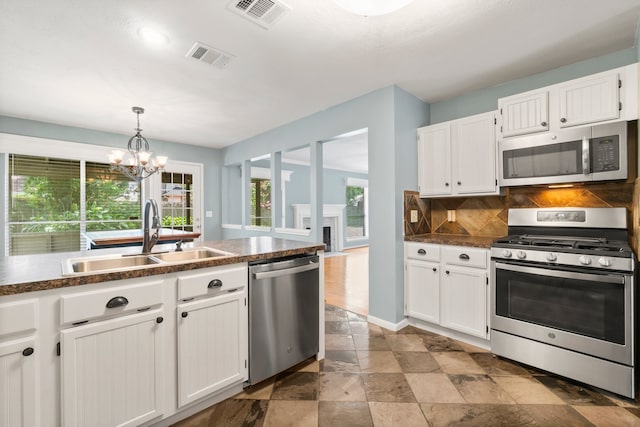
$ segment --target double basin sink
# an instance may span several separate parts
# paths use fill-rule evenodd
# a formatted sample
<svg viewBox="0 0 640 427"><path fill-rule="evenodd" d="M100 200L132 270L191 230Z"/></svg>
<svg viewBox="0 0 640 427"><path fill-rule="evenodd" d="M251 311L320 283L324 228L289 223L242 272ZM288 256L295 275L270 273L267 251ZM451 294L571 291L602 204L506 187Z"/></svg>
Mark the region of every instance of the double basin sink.
<svg viewBox="0 0 640 427"><path fill-rule="evenodd" d="M103 256L72 258L64 260L62 265L63 275L68 275L122 271L137 269L142 267L146 267L175 264L213 259L223 257L234 256L235 254L207 247L202 247L193 249L186 249L182 251L153 253L140 255L118 254Z"/></svg>

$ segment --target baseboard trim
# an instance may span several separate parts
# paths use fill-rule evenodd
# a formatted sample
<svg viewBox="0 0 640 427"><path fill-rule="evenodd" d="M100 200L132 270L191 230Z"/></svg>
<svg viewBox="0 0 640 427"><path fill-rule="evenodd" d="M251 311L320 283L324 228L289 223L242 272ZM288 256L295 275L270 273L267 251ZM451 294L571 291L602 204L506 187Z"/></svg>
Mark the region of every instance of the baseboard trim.
<svg viewBox="0 0 640 427"><path fill-rule="evenodd" d="M398 323L394 323L369 315L367 318L368 322L372 323L381 327L394 331L398 331L403 328L409 325L408 319L404 319Z"/></svg>

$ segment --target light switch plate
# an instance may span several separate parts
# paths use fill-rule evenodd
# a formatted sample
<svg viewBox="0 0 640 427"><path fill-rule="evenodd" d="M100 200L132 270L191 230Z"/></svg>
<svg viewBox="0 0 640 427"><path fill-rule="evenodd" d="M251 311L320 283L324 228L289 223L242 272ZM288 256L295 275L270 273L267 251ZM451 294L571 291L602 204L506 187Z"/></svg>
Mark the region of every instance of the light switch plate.
<svg viewBox="0 0 640 427"><path fill-rule="evenodd" d="M416 210L411 210L410 213L410 221L411 223L415 223L418 222L418 211Z"/></svg>
<svg viewBox="0 0 640 427"><path fill-rule="evenodd" d="M213 212L211 210L207 210L205 213L205 216L209 218L213 217Z"/></svg>

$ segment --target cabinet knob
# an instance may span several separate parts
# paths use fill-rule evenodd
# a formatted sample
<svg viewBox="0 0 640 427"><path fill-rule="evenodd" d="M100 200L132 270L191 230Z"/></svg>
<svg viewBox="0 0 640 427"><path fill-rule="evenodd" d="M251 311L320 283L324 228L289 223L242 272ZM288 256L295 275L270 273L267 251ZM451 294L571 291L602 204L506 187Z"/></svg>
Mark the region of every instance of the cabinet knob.
<svg viewBox="0 0 640 427"><path fill-rule="evenodd" d="M162 323L164 319L162 318L164 317L159 316L161 317L157 317L156 319L156 323L160 324L161 323Z"/></svg>
<svg viewBox="0 0 640 427"><path fill-rule="evenodd" d="M434 267L432 268L433 272L437 272L437 268Z"/></svg>
<svg viewBox="0 0 640 427"><path fill-rule="evenodd" d="M29 356L33 354L34 353L34 349L32 347L28 347L24 349L22 353L24 357L25 356Z"/></svg>
<svg viewBox="0 0 640 427"><path fill-rule="evenodd" d="M448 182L447 182L445 182L445 186L447 186L448 188L449 184Z"/></svg>
<svg viewBox="0 0 640 427"><path fill-rule="evenodd" d="M426 250L421 248L422 249L420 249L416 252L420 255L426 255Z"/></svg>
<svg viewBox="0 0 640 427"><path fill-rule="evenodd" d="M209 289L218 288L222 287L223 283L220 279L214 279L209 282L208 287Z"/></svg>
<svg viewBox="0 0 640 427"><path fill-rule="evenodd" d="M122 296L118 296L109 300L106 305L106 308L115 308L119 307L126 306L129 302L127 298Z"/></svg>
<svg viewBox="0 0 640 427"><path fill-rule="evenodd" d="M544 127L548 126L547 125L547 123L548 122L545 121L541 122L541 126Z"/></svg>
<svg viewBox="0 0 640 427"><path fill-rule="evenodd" d="M448 276L450 273L450 271L446 270L445 272Z"/></svg>
<svg viewBox="0 0 640 427"><path fill-rule="evenodd" d="M563 117L563 118L560 119L561 124L562 123L566 123L567 119Z"/></svg>
<svg viewBox="0 0 640 427"><path fill-rule="evenodd" d="M457 185L461 185L461 181L457 181Z"/></svg>
<svg viewBox="0 0 640 427"><path fill-rule="evenodd" d="M182 312L181 315L182 318L184 318L188 317L188 312Z"/></svg>

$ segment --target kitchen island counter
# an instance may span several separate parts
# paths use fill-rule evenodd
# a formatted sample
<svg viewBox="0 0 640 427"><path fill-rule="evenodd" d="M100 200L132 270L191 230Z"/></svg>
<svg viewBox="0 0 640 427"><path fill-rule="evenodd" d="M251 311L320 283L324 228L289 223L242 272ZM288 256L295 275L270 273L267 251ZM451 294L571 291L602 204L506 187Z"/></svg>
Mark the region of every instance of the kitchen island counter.
<svg viewBox="0 0 640 427"><path fill-rule="evenodd" d="M314 252L326 249L324 244L304 242L261 236L256 237L185 244L184 249L203 247L207 247L233 254L228 256L178 263L159 264L128 270L78 274L63 276L62 265L65 260L72 258L124 254L140 254L140 247L130 247L74 252L0 257L0 296L9 295L111 281L171 273L230 264L277 258ZM175 250L175 245L155 245L153 253L166 252Z"/></svg>

